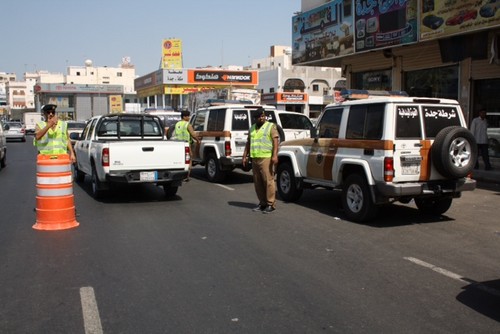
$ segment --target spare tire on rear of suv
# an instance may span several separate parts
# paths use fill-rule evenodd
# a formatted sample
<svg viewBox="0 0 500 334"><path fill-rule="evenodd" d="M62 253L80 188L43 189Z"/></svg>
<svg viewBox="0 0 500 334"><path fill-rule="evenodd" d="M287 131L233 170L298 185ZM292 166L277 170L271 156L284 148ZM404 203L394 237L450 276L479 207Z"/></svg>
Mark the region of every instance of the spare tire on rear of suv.
<svg viewBox="0 0 500 334"><path fill-rule="evenodd" d="M468 129L457 126L451 126L443 129L436 135L431 151L431 158L435 168L443 177L459 178L467 176L474 168L477 158L477 145L474 136Z"/></svg>

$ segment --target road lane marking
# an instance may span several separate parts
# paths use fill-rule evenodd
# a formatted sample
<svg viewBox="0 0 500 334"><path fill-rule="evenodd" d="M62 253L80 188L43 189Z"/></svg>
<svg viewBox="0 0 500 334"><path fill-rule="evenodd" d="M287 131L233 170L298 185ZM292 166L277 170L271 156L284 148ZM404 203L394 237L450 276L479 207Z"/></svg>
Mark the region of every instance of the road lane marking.
<svg viewBox="0 0 500 334"><path fill-rule="evenodd" d="M84 324L85 332L87 334L103 334L101 322L95 297L94 290L92 287L80 287L80 293L82 308Z"/></svg>
<svg viewBox="0 0 500 334"><path fill-rule="evenodd" d="M448 277L459 281L463 283L467 284L484 291L495 296L500 297L500 292L496 289L487 286L471 279L466 278L462 276L447 270L421 260L411 257L403 257L407 260L416 264L430 269L436 272Z"/></svg>
<svg viewBox="0 0 500 334"><path fill-rule="evenodd" d="M232 191L236 190L235 189L221 184L216 183L215 185L216 185L225 189Z"/></svg>

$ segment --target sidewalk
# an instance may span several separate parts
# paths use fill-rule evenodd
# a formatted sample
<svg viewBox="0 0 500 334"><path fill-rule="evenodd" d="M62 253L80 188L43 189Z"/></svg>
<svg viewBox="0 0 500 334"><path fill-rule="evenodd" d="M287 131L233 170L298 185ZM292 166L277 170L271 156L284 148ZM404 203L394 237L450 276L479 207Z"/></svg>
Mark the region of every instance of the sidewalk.
<svg viewBox="0 0 500 334"><path fill-rule="evenodd" d="M500 158L494 157L490 157L490 161L493 169L488 171L484 170L484 165L480 157L480 168L472 170L472 178L478 181L500 184Z"/></svg>

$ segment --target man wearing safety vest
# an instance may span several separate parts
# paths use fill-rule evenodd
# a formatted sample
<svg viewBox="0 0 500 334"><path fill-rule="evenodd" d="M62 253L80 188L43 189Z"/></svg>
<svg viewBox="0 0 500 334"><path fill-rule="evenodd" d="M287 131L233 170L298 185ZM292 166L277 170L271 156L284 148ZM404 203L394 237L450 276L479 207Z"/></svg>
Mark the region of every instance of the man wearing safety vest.
<svg viewBox="0 0 500 334"><path fill-rule="evenodd" d="M274 177L275 168L278 162L278 156L279 134L275 124L267 121L264 108L259 108L254 115L256 122L251 128L249 134L246 144L243 156L243 166L248 165L248 154L252 162L252 170L255 189L259 202L258 206L252 210L256 212L271 213L275 210L275 193L276 191Z"/></svg>
<svg viewBox="0 0 500 334"><path fill-rule="evenodd" d="M69 154L72 163L76 163L76 158L67 130L68 127L66 122L59 120L56 114L56 105L52 104L48 104L41 107L45 117L45 121L40 122L36 124L34 143L40 154L54 155L59 154Z"/></svg>
<svg viewBox="0 0 500 334"><path fill-rule="evenodd" d="M200 141L195 132L192 126L189 122L190 116L190 110L181 110L181 120L176 123L174 128L174 132L172 138L173 139L184 141L189 143L191 151L193 151L192 146L194 140L199 145ZM189 177L191 170L192 166L190 161L190 164L188 176L185 180L186 182L189 181Z"/></svg>

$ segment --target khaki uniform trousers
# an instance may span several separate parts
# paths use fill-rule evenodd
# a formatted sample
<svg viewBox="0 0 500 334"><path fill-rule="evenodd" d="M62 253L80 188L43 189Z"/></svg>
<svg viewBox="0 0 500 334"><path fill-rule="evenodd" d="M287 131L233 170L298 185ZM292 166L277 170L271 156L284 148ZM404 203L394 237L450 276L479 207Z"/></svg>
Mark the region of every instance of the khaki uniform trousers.
<svg viewBox="0 0 500 334"><path fill-rule="evenodd" d="M252 158L252 164L253 178L255 189L259 202L259 206L270 206L275 208L275 199L276 193L273 166L271 158Z"/></svg>

